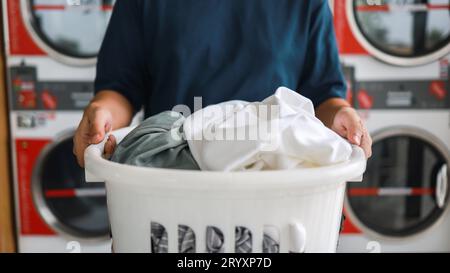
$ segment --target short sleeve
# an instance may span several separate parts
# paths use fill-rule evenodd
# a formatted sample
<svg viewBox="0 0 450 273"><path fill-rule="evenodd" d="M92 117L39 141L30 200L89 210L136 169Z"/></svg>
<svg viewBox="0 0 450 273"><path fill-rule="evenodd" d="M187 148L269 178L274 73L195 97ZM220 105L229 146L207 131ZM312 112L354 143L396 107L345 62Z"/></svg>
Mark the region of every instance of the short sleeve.
<svg viewBox="0 0 450 273"><path fill-rule="evenodd" d="M341 68L333 25L333 17L327 1L321 0L319 5L314 10L310 16L310 23L308 45L304 67L300 80L299 92L303 95L311 99L315 107L316 107L328 99L333 98L346 98L346 83Z"/></svg>
<svg viewBox="0 0 450 273"><path fill-rule="evenodd" d="M142 16L139 10L139 5L140 1L134 0L117 0L99 53L97 65L97 73L95 81L95 93L104 90L111 90L119 93L129 100L133 107L135 113L141 109L143 104L144 92L149 92L147 85L148 75L145 62L144 42L142 20Z"/></svg>

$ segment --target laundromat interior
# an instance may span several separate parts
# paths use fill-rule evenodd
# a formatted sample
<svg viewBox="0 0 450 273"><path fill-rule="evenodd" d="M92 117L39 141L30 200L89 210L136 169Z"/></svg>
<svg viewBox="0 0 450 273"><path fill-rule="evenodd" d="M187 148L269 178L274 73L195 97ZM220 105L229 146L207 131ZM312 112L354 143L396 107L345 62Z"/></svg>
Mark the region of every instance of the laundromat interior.
<svg viewBox="0 0 450 273"><path fill-rule="evenodd" d="M214 225L225 237L224 252L237 250L228 237L238 236L238 231L248 231L253 242L253 252L263 252L266 246L261 244L266 222L279 226L279 252L396 253L450 253L450 93L450 2L446 0L335 0L325 1L331 17L340 67L346 87L345 101L355 109L372 140L371 156L359 166L365 169L359 181L343 181L335 194L321 193L320 197L301 197L303 189L286 190L295 186L295 172L268 173L220 174L206 172L197 182L195 172L179 176L161 171L161 178L147 197L135 190L136 198L121 197L114 187L119 186L107 180L115 177L106 171L90 173L87 164L106 161L95 157L95 151L85 153L86 170L80 166L74 154L74 136L84 112L94 97L99 52L111 19L128 0L1 0L0 89L0 253L69 253L154 252L153 222L165 223L168 235L168 252L178 252L177 227L190 226L197 237L193 252L205 251L204 227ZM323 205L323 213L335 201L334 210L320 219L333 226L331 232L319 224L319 210L308 209L309 204ZM322 183L314 170L298 170L298 183ZM150 183L160 177L137 169L130 177L130 188L134 185L131 177L146 177ZM163 193L164 181L170 184L171 192L150 201L144 199ZM133 220L128 228L117 219L117 211ZM180 61L197 56L186 49L179 52ZM324 168L323 175L333 177L339 172ZM157 22L171 26L175 16ZM192 184L192 188L172 180L183 179ZM181 213L171 198L180 198ZM303 181L302 173L311 174L311 181ZM141 231L149 235L140 241L137 235ZM173 64L171 60L159 65L161 69ZM304 0L282 0L293 5ZM215 180L222 191L214 193ZM280 205L278 215L275 210L277 197ZM191 72L179 71L181 79ZM147 211L139 217L138 206ZM212 31L211 40L221 40ZM168 36L174 44L180 38ZM183 37L197 29L185 30ZM245 80L243 75L235 75L236 79ZM142 111L133 120L142 119ZM213 48L207 54L213 55L217 51ZM200 62L197 67L212 65ZM237 53L223 58L241 56ZM228 193L234 197L225 201ZM209 216L212 223L204 221ZM256 4L255 0L243 1ZM280 58L291 56L279 54Z"/></svg>

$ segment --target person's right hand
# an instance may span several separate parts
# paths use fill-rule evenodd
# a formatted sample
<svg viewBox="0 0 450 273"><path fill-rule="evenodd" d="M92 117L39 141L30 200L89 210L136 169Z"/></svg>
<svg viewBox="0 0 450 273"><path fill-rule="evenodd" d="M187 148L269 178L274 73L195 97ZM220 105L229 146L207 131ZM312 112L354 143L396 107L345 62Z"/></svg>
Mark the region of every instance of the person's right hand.
<svg viewBox="0 0 450 273"><path fill-rule="evenodd" d="M73 139L74 144L73 151L77 159L78 163L81 167L84 167L84 152L88 145L100 143L104 138L106 133L110 131L112 127L112 113L106 108L99 105L94 102L89 105L85 110L81 121ZM114 150L116 144L114 136L112 134L105 145L104 153L105 157L110 157Z"/></svg>

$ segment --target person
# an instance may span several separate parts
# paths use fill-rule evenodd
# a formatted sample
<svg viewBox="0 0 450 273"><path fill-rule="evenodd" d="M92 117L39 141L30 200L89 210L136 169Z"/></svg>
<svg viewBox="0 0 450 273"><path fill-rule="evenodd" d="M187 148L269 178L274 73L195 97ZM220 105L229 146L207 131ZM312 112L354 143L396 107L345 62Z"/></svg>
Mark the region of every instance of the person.
<svg viewBox="0 0 450 273"><path fill-rule="evenodd" d="M307 97L313 102L317 117L327 126L352 143L362 147L369 158L371 154L371 138L358 114L346 100L346 83L343 77L336 44L331 11L326 0L302 1L294 0L117 0L98 57L95 96L87 107L74 137L74 152L80 165L84 166L84 150L88 145L101 142L109 130L121 128L129 125L134 115L143 108L146 117L171 109L177 105L185 105L193 109L194 97L201 97L203 106L236 99L251 101L258 101L270 96L278 86L285 86ZM106 157L112 153L116 144L114 137L110 137L105 146Z"/></svg>

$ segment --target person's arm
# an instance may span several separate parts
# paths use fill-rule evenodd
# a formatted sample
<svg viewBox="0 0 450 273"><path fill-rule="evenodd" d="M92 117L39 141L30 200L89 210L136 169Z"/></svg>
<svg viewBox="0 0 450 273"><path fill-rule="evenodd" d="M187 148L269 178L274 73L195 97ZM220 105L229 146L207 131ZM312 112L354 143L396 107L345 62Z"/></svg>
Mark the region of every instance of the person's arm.
<svg viewBox="0 0 450 273"><path fill-rule="evenodd" d="M114 7L113 13L98 56L97 67L97 73L95 81L95 96L85 111L74 138L74 152L80 165L84 166L84 150L89 145L101 142L109 130L117 129L129 125L134 114L141 109L144 97L149 90L147 82L149 78L146 67L141 15L143 1L117 0ZM111 136L105 146L105 154L109 155L113 152L115 144L115 138Z"/></svg>
<svg viewBox="0 0 450 273"><path fill-rule="evenodd" d="M316 115L326 126L330 128L353 144L361 146L364 150L367 157L371 157L371 150L372 140L361 119L358 114L345 99L346 97L346 83L342 73L333 25L333 18L329 7L326 0L314 2L316 9L312 12L309 30L308 50L305 62L305 70L301 78L300 92L304 95L312 100L315 106Z"/></svg>

